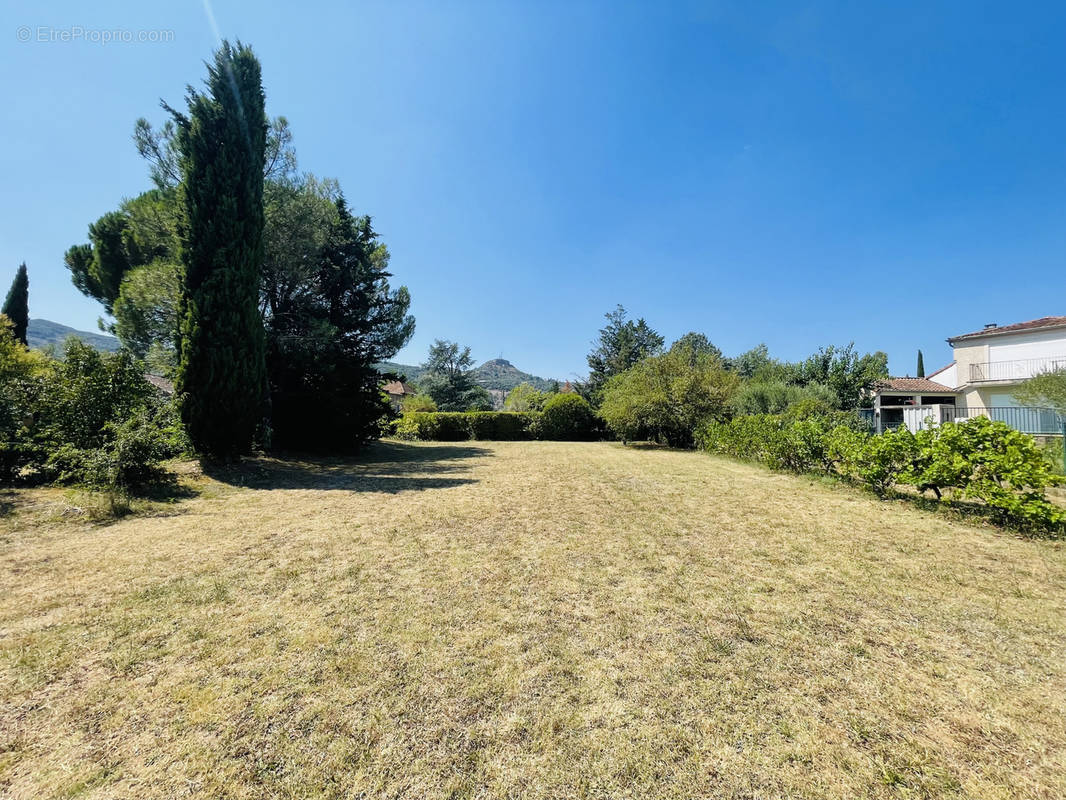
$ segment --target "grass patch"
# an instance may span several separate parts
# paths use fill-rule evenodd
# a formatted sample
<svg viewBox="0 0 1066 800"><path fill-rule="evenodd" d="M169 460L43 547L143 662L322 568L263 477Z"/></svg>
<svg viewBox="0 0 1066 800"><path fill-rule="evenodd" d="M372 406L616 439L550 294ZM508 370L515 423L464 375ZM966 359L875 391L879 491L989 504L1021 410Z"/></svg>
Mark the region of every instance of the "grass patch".
<svg viewBox="0 0 1066 800"><path fill-rule="evenodd" d="M0 521L0 797L695 797L1056 798L1066 795L1066 551L1061 542L1031 541L820 482L695 453L594 443L381 444L358 460L259 459L183 479L197 488L157 512L97 523L47 510L66 501L58 490L26 490L5 498L15 508Z"/></svg>

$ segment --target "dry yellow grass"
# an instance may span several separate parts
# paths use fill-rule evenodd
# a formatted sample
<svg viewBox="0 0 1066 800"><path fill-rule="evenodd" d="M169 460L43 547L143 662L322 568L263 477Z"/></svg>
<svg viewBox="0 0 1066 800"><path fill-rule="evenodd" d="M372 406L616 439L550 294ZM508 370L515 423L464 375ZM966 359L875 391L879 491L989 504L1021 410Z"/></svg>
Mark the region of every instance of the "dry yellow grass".
<svg viewBox="0 0 1066 800"><path fill-rule="evenodd" d="M45 490L8 495L0 529L0 797L283 797L726 797L907 797L1062 798L1066 793L1066 553L1060 542L1028 541L813 481L693 453L626 449L613 444L479 443L448 445L383 444L360 462L256 462L219 480L191 477L200 495L102 527L65 512L64 493Z"/></svg>

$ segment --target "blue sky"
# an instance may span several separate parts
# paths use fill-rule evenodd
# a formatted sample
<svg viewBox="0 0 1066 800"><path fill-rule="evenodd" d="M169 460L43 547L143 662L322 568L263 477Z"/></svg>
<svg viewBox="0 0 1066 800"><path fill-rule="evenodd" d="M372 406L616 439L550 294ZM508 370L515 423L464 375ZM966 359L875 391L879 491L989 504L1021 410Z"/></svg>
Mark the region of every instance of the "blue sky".
<svg viewBox="0 0 1066 800"><path fill-rule="evenodd" d="M262 61L269 114L289 117L302 169L339 179L353 208L371 215L393 254L394 281L410 287L418 332L399 360L420 362L434 337L469 343L478 361L501 355L539 375L567 378L584 373L584 357L605 313L620 302L672 340L690 329L704 332L729 355L765 341L776 357L799 359L824 344L855 341L862 350L886 350L894 374L912 373L919 346L931 371L949 357L945 336L1066 311L1061 289L1066 235L1066 4L961 2L821 3L422 2L270 4L217 0L210 6L220 34L252 43ZM149 186L147 171L130 142L135 118L163 119L158 99L180 104L186 83L199 84L216 38L205 6L198 2L126 3L8 3L0 13L0 69L6 78L0 162L7 189L0 198L0 284L6 285L19 261L30 265L32 315L92 330L102 309L75 291L61 261L68 245L86 240L87 223ZM172 30L170 43L38 41L74 30ZM31 42L17 41L22 25L31 29Z"/></svg>

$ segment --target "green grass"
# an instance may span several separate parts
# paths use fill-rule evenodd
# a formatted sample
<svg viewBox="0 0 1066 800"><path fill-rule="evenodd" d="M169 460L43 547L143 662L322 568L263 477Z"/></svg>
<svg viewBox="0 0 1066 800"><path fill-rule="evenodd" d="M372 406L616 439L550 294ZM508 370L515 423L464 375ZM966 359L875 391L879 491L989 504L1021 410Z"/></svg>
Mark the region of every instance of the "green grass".
<svg viewBox="0 0 1066 800"><path fill-rule="evenodd" d="M189 496L101 525L54 489L7 493L0 521L0 797L603 797L1058 798L1066 795L1066 553L1061 542L1031 541L836 486L697 454L603 444L474 442L451 445L383 443L358 462L257 460L210 476L184 475Z"/></svg>

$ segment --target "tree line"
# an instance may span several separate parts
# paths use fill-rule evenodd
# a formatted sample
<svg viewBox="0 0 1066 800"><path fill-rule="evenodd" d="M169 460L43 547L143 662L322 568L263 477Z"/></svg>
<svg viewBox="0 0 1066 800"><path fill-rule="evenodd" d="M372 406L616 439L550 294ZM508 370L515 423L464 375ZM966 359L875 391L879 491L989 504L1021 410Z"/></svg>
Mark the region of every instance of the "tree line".
<svg viewBox="0 0 1066 800"><path fill-rule="evenodd" d="M587 358L589 375L575 387L620 439L653 439L675 446L692 446L696 430L706 421L726 419L735 415L778 413L791 409L853 410L869 403L869 391L876 382L888 376L887 355L882 352L860 354L851 342L843 347L827 345L800 362L786 362L771 357L764 343L734 357L728 357L703 333L689 331L666 349L664 338L642 318L632 320L621 305L605 315L607 320Z"/></svg>
<svg viewBox="0 0 1066 800"><path fill-rule="evenodd" d="M556 395L571 393L584 407L575 413L589 422L579 438L610 433L623 440L651 439L674 446L692 447L696 431L703 423L743 415L850 410L869 404L874 383L888 376L886 353L880 352L860 354L853 345L823 347L802 361L788 362L771 357L765 344L729 358L703 333L689 332L666 348L664 338L644 318L631 319L622 305L607 313L605 323L587 356L588 376L566 387L553 386L545 392L525 383L513 388L504 400L504 412L542 413ZM405 413L484 411L491 408L487 394L473 382L469 348L439 339L432 347L418 384L419 394L404 399ZM422 417L418 434L425 437L434 427ZM536 435L535 427L524 433Z"/></svg>

